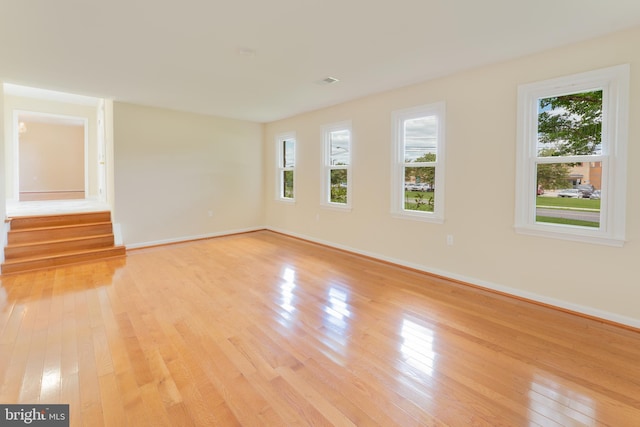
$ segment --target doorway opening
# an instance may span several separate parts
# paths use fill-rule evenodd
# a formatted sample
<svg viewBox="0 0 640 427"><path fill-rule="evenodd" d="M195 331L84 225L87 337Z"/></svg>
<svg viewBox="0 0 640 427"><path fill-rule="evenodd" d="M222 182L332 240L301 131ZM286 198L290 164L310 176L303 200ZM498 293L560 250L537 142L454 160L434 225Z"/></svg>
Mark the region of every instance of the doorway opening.
<svg viewBox="0 0 640 427"><path fill-rule="evenodd" d="M111 210L111 200L106 187L110 181L107 176L106 136L108 132L106 112L111 110L112 102L104 99L8 84L4 83L5 141L12 141L5 146L6 210L7 216L17 216L69 212L80 212L100 210Z"/></svg>
<svg viewBox="0 0 640 427"><path fill-rule="evenodd" d="M88 140L87 118L20 111L14 111L18 125L18 198L19 202L30 201L84 199L88 191L86 159Z"/></svg>

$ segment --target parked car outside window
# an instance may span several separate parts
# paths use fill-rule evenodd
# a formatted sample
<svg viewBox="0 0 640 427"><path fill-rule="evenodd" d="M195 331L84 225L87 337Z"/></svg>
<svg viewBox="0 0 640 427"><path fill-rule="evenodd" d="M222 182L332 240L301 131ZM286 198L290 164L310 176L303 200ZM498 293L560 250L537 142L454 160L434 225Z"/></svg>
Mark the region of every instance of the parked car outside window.
<svg viewBox="0 0 640 427"><path fill-rule="evenodd" d="M431 189L428 183L405 183L405 189L411 191L430 191Z"/></svg>
<svg viewBox="0 0 640 427"><path fill-rule="evenodd" d="M583 195L582 194L579 189L566 189L562 190L557 193L557 197L574 198L579 198Z"/></svg>
<svg viewBox="0 0 640 427"><path fill-rule="evenodd" d="M589 198L591 194L595 191L595 188L591 185L578 185L577 188L581 193L581 197L584 198Z"/></svg>

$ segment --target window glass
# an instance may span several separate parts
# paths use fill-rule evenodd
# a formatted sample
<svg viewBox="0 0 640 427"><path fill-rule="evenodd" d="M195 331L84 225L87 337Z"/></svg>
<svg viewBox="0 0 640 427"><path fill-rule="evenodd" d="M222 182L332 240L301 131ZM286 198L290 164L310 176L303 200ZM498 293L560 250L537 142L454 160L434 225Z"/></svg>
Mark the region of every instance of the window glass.
<svg viewBox="0 0 640 427"><path fill-rule="evenodd" d="M435 200L435 167L405 167L405 181L406 183L404 192L405 196L404 201L404 209L411 211L433 212Z"/></svg>
<svg viewBox="0 0 640 427"><path fill-rule="evenodd" d="M330 165L349 165L350 161L350 130L341 130L339 131L334 131L330 133L330 148L331 152L330 157Z"/></svg>
<svg viewBox="0 0 640 427"><path fill-rule="evenodd" d="M537 158L544 158L544 164L536 160L536 222L559 224L570 226L600 228L600 197L602 193L602 135L603 89L540 98L538 102L537 125ZM599 161L587 162L567 162L571 156L590 156Z"/></svg>
<svg viewBox="0 0 640 427"><path fill-rule="evenodd" d="M348 200L347 199L347 169L330 169L330 184L331 188L330 197L330 202L335 203L341 203L346 204Z"/></svg>
<svg viewBox="0 0 640 427"><path fill-rule="evenodd" d="M576 163L546 163L537 165L536 223L549 223L583 227L600 227L600 206L601 190L598 178L601 172L601 162L587 162L578 167ZM590 182L588 185L582 182Z"/></svg>
<svg viewBox="0 0 640 427"><path fill-rule="evenodd" d="M436 161L437 135L437 118L434 116L427 116L404 120L404 158L406 163L412 162L429 161Z"/></svg>
<svg viewBox="0 0 640 427"><path fill-rule="evenodd" d="M283 183L282 194L284 198L293 198L294 194L294 182L293 180L294 174L292 170L283 170Z"/></svg>
<svg viewBox="0 0 640 427"><path fill-rule="evenodd" d="M603 91L599 90L542 98L538 101L538 140L537 149L539 157L579 155L602 155L602 121L603 105L602 101Z"/></svg>
<svg viewBox="0 0 640 427"><path fill-rule="evenodd" d="M286 168L294 166L295 154L295 140L291 139L283 140L283 166Z"/></svg>

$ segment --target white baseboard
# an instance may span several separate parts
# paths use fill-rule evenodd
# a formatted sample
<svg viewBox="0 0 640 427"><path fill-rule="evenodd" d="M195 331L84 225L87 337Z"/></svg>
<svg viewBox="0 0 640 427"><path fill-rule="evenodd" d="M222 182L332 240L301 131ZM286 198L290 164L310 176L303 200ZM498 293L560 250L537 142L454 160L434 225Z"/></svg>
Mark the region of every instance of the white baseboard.
<svg viewBox="0 0 640 427"><path fill-rule="evenodd" d="M601 310L592 307L584 306L534 293L462 275L448 271L432 268L421 264L417 264L371 252L365 251L347 246L297 233L268 226L266 229L283 234L353 253L361 255L431 274L448 278L482 288L502 293L576 313L635 328L640 329L640 319L632 318Z"/></svg>
<svg viewBox="0 0 640 427"><path fill-rule="evenodd" d="M260 227L254 227L232 230L227 230L220 232L189 236L145 242L129 244L125 245L126 249L133 249L177 243L186 242L191 241L237 234L239 234L268 229L261 225Z"/></svg>
<svg viewBox="0 0 640 427"><path fill-rule="evenodd" d="M3 263L5 261L4 254L4 248L6 247L7 243L7 239L8 233L10 229L10 223L6 222L4 222L4 226L2 228L0 238L0 263Z"/></svg>

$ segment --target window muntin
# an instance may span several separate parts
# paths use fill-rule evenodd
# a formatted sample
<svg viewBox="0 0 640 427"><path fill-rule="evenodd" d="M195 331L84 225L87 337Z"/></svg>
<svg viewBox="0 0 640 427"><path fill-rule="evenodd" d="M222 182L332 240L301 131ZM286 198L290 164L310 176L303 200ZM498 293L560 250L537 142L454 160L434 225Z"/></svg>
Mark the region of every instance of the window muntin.
<svg viewBox="0 0 640 427"><path fill-rule="evenodd" d="M626 131L628 119L628 88L629 66L619 66L547 81L519 86L518 153L516 207L516 230L522 233L621 246L624 239L626 171Z"/></svg>
<svg viewBox="0 0 640 427"><path fill-rule="evenodd" d="M322 204L326 207L344 208L349 209L351 205L351 168L352 134L350 122L343 122L323 127L324 153Z"/></svg>
<svg viewBox="0 0 640 427"><path fill-rule="evenodd" d="M394 135L394 171L392 191L392 212L394 216L438 222L442 222L443 218L444 172L444 102L397 111L393 113Z"/></svg>
<svg viewBox="0 0 640 427"><path fill-rule="evenodd" d="M281 134L276 139L277 144L278 166L278 171L276 197L278 200L291 202L295 200L295 187L294 183L295 175L296 149L296 140L294 134Z"/></svg>

